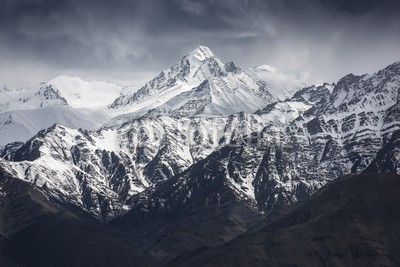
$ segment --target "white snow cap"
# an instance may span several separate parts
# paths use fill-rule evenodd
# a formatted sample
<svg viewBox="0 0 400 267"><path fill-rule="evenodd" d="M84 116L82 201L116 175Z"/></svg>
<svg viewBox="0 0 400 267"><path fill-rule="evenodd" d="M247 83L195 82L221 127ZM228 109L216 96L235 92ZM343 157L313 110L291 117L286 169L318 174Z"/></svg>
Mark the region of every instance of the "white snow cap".
<svg viewBox="0 0 400 267"><path fill-rule="evenodd" d="M104 107L113 102L113 100L119 96L122 90L120 86L106 82L95 81L91 82L84 81L77 77L59 76L46 83L46 84L54 86L67 101L70 106L74 108L89 108Z"/></svg>
<svg viewBox="0 0 400 267"><path fill-rule="evenodd" d="M189 57L193 57L199 60L200 61L204 61L210 58L211 58L215 57L214 53L206 46L199 46L198 48L194 50L190 53L188 55Z"/></svg>

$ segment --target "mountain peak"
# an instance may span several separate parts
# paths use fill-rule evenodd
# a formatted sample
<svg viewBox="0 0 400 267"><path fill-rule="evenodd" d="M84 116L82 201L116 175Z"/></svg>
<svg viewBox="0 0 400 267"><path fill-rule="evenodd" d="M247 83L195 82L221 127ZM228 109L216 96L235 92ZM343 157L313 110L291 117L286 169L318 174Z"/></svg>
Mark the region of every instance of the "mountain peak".
<svg viewBox="0 0 400 267"><path fill-rule="evenodd" d="M80 78L76 77L68 76L58 76L51 80L45 84L46 86L50 85L58 90L62 96L66 99L69 105L74 108L95 108L93 107L100 108L109 105L111 101L119 96L122 89L120 86L106 82L101 81L85 81Z"/></svg>
<svg viewBox="0 0 400 267"><path fill-rule="evenodd" d="M195 58L200 61L204 61L210 58L214 58L215 56L214 54L209 47L201 45L202 46L200 46L188 54L189 57Z"/></svg>
<svg viewBox="0 0 400 267"><path fill-rule="evenodd" d="M400 61L396 61L398 62L395 62L385 68L386 69L380 70L383 71L388 71L396 73L400 73Z"/></svg>

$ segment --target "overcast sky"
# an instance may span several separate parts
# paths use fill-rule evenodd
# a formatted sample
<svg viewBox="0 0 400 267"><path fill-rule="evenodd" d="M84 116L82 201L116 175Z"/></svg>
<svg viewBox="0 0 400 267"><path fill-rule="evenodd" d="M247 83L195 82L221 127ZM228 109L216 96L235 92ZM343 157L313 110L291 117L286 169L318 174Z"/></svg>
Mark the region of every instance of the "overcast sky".
<svg viewBox="0 0 400 267"><path fill-rule="evenodd" d="M222 61L233 61L244 68L268 63L284 73L301 79L311 84L326 81L335 81L349 72L357 74L372 73L389 64L400 60L400 0L194 0L56 0L0 0L0 82L21 86L33 85L60 75L72 75L88 80L102 80L140 83L179 61L182 56L200 45L209 46Z"/></svg>

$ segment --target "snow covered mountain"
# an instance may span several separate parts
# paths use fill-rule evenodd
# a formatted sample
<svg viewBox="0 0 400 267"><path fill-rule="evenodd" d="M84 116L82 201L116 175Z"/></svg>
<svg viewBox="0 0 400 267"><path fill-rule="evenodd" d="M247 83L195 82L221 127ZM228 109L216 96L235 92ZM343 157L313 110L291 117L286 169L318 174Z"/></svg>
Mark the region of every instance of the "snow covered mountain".
<svg viewBox="0 0 400 267"><path fill-rule="evenodd" d="M82 109L75 109L65 105L57 105L51 106L27 110L17 110L5 112L0 114L0 133L1 137L0 142L0 147L12 142L29 140L33 136L42 129L49 127L54 123L58 123L76 128L81 128L94 130L100 127L101 123L106 121L110 118L105 112Z"/></svg>
<svg viewBox="0 0 400 267"><path fill-rule="evenodd" d="M3 150L3 157L10 161L1 161L1 165L19 178L33 182L38 185L53 189L60 198L74 205L80 206L96 216L107 218L128 209L125 202L134 195L145 190L149 187L183 172L193 164L205 158L215 150L249 133L261 131L266 125L283 125L296 118L312 105L297 101L275 103L272 111L263 110L254 115L241 113L228 116L215 117L172 117L168 116L146 117L130 120L119 127L105 128L95 132L74 129L57 124L52 127L42 131L22 146L10 145ZM102 199L102 205L99 201L99 194Z"/></svg>
<svg viewBox="0 0 400 267"><path fill-rule="evenodd" d="M264 66L252 69L241 69L232 62L224 64L205 46L201 46L187 55L177 64L161 73L139 89L133 88L128 89L117 85L104 82L87 82L75 77L61 76L35 87L16 89L12 89L8 86L1 86L0 93L0 132L3 137L0 141L0 147L15 141L26 141L39 131L56 123L75 128L82 128L94 131L106 122L106 126L120 125L133 117L138 117L142 115L153 116L159 115L186 116L202 115L209 116L229 115L239 112L251 113L271 103L286 99L305 86L304 83L294 80L280 73L272 67Z"/></svg>
<svg viewBox="0 0 400 267"><path fill-rule="evenodd" d="M103 108L111 103L111 101L119 96L122 90L121 86L105 82L100 82L96 81L90 82L83 81L82 79L75 77L60 76L54 79L53 79L46 83L47 84L52 86L57 89L60 93L66 100L69 106L76 108Z"/></svg>
<svg viewBox="0 0 400 267"><path fill-rule="evenodd" d="M270 215L265 223L273 222L278 215L274 212L298 200L304 200L330 181L347 174L365 172L389 172L399 174L399 115L400 63L396 63L373 75L363 75L353 79L343 78L335 85L311 86L300 91L289 101L285 101L286 106L293 105L294 100L313 105L295 119L285 124L264 124L266 127L241 139L235 139L228 145L224 145L205 158L193 164L185 171L133 197L132 202L133 209L126 214L112 221L113 225L124 231L137 234L145 231L144 240L155 239L145 246L146 251L166 261L170 255L183 255L186 245L191 251L191 255L202 253L205 245L197 240L200 235L211 247L208 251L214 251L215 245L213 237L204 237L209 230L214 236L224 239L228 235L223 235L225 228L219 224L219 219L209 219L211 216L218 218L218 211L230 215L229 208L240 208L244 201L250 211L256 207ZM361 188L369 188L375 195L374 186L385 184L373 174L369 176L359 176L351 188L344 186L351 201L343 201L357 206L364 201L351 194ZM226 225L236 226L236 233L240 232L238 218L249 219L248 215L240 211L236 211L240 216L233 218ZM310 211L306 209L303 215L282 220L283 224L309 218ZM344 196L330 185L326 187L334 197L329 199L336 201ZM277 113L275 107L281 103L268 106L256 114ZM330 112L339 96L347 100L345 105ZM221 228L220 232L214 232L209 225L210 220ZM375 199L371 200L366 192L362 196L373 203L377 203ZM381 200L384 190L374 196ZM363 206L370 214L370 204ZM294 209L288 209L282 211L281 216ZM203 207L207 212L200 213L199 206ZM206 230L200 230L195 227L200 224ZM352 209L350 214L358 214L357 210ZM385 97L372 97L384 93ZM392 181L398 180L397 176L392 176ZM146 227L139 224L143 219ZM367 179L367 184L362 183L362 179ZM185 211L190 213L180 218ZM249 250L244 250L245 255L249 255ZM249 232L257 231L255 226ZM194 215L202 218L194 220ZM171 266L175 266L175 261L171 261ZM232 198L238 202L232 204ZM348 214L339 213L348 218ZM155 229L164 229L160 233ZM252 245L261 243L252 241ZM391 198L396 195L394 190ZM176 241L180 246L174 246Z"/></svg>
<svg viewBox="0 0 400 267"><path fill-rule="evenodd" d="M229 115L239 112L251 113L273 102L280 101L292 96L296 92L307 85L288 77L271 67L263 66L252 69L242 69L232 62L224 64L208 47L202 46L183 57L181 61L172 67L163 71L157 76L131 95L124 95L118 98L110 105L110 109L120 109L135 117L146 114L153 115L187 116L202 115L215 116L222 115Z"/></svg>
<svg viewBox="0 0 400 267"><path fill-rule="evenodd" d="M14 90L7 86L1 87L2 101L0 119L0 132L5 145L7 136L16 137L26 129L31 131L52 121L65 121L67 125L55 124L40 131L26 142L12 143L0 148L0 175L21 180L40 188L46 199L67 209L111 224L143 244L146 253L153 255L163 264L186 251L206 246L214 246L236 237L254 225L254 219L308 197L332 180L351 173L374 172L400 173L400 61L374 74L357 76L349 74L336 83L300 88L300 83L287 78L271 67L265 66L252 69L241 69L233 63L223 64L207 47L201 47L183 58L178 64L167 70L137 90L121 92L122 88L104 83L87 83L78 79L62 77L34 88ZM92 125L118 115L97 130L87 130ZM98 100L90 94L98 89ZM81 130L74 123L82 124ZM103 116L104 109L110 113ZM25 105L26 110L17 110Z"/></svg>
<svg viewBox="0 0 400 267"><path fill-rule="evenodd" d="M118 86L102 82L85 82L77 78L59 77L36 87L14 90L4 86L1 93L3 97L0 131L3 135L1 145L5 145L14 141L24 141L32 136L40 129L45 128L24 144L16 143L3 147L0 152L5 159L0 164L13 175L42 187L50 188L54 198L81 208L98 218L107 219L124 212L130 208L128 201L131 197L182 172L217 149L246 134L259 131L268 124L281 125L288 123L313 105L304 101L275 102L273 111L261 111L255 114L247 114L297 91L303 84L285 77L273 68L264 66L253 70L241 70L232 62L224 65L207 47L200 47L184 57L179 64L162 73L139 90L125 90ZM117 118L118 124L112 123L97 131L87 131L95 128L112 116L130 111L133 102L146 113L146 117L132 116L132 113ZM154 96L171 96L169 100L155 108L146 104L154 101ZM110 107L106 115L105 109L113 98L119 96ZM116 102L126 107L117 107ZM158 116L167 112L169 116ZM269 83L263 79L268 76ZM54 126L47 128L54 121ZM209 129L216 129L211 134ZM129 91L135 92L130 96Z"/></svg>
<svg viewBox="0 0 400 267"><path fill-rule="evenodd" d="M346 76L335 85L327 84L305 88L298 92L289 100L273 103L252 114L239 113L228 116L199 117L149 116L131 119L119 126L107 127L95 132L79 130L57 125L41 132L21 147L11 146L3 150L2 166L17 177L54 190L56 198L81 207L95 216L107 219L132 208L131 198L138 194L149 194L148 189L174 177L178 177L186 171L187 175L177 193L191 195L191 188L183 185L187 179L200 179L198 172L190 173L201 168L208 168L210 161L218 161L215 172L223 172L217 179L224 179L239 196L254 201L260 210L269 211L306 197L332 179L353 172L362 172L375 159L379 151L398 128L396 107L400 82L400 70L398 62L373 75ZM216 179L209 171L206 179ZM344 104L337 105L339 97Z"/></svg>
<svg viewBox="0 0 400 267"><path fill-rule="evenodd" d="M104 82L86 82L76 77L60 76L47 82L34 87L20 88L12 88L8 86L3 86L0 90L0 97L1 101L0 106L0 112L19 110L37 109L38 108L59 105L69 106L75 108L90 108L103 107L109 105L114 99L120 95L122 89L120 86Z"/></svg>
<svg viewBox="0 0 400 267"><path fill-rule="evenodd" d="M400 63L395 63L373 75L365 75L359 76L349 75L341 79L335 86L327 102L322 105L315 106L287 125L277 133L267 134L269 139L257 174L252 181L255 191L255 197L260 208L269 211L310 195L328 181L349 173L358 173L368 169L369 165L374 161L380 161L380 152L391 139L399 129L397 112L393 112L398 105L400 82Z"/></svg>
<svg viewBox="0 0 400 267"><path fill-rule="evenodd" d="M121 87L104 83L87 83L75 78L61 77L34 88L16 90L2 87L2 112L0 116L4 145L8 136L16 137L26 129L31 132L51 121L60 121L68 125L58 123L41 131L24 143L11 143L0 149L0 169L8 175L43 188L48 199L80 211L103 221L113 221L116 227L139 234L143 230L136 222L164 214L168 218L178 213L185 218L193 218L190 212L179 212L181 208L198 207L199 214L208 213L210 208L200 208L201 203L209 203L214 209L221 210L224 203L236 203L243 214L267 213L308 197L331 180L349 173L399 171L400 64L395 63L372 75L347 75L335 84L326 84L301 88L298 82L290 80L271 67L265 66L252 69L241 69L233 63L223 64L207 47L201 47L186 56L175 66L167 70L133 93L126 91L121 94ZM154 243L148 244L149 251L164 251L166 255L183 251L170 252L168 246L163 247L157 240L165 238L162 232L150 234ZM120 115L97 130L86 130L91 126L114 115ZM237 229L245 230L249 221L232 219ZM151 223L151 232L163 223L175 225L173 221L167 219ZM228 229L220 238L233 238ZM233 212L231 204L226 204L226 213ZM200 241L188 247L195 248L204 244ZM243 211L243 207L249 207L249 213ZM96 90L97 96L90 95ZM104 109L110 113L103 115Z"/></svg>
<svg viewBox="0 0 400 267"><path fill-rule="evenodd" d="M50 84L40 84L42 85L33 88L29 88L11 89L8 87L4 87L0 92L1 99L0 110L1 112L25 109L32 109L49 106L58 105L68 105L66 99L61 95L59 91Z"/></svg>
<svg viewBox="0 0 400 267"><path fill-rule="evenodd" d="M49 127L54 123L58 123L75 128L96 129L113 116L108 113L106 108L114 99L120 95L122 87L104 82L86 82L78 78L72 77L61 76L35 87L15 89L8 87L3 87L0 90L0 136L0 146L4 146L8 143L16 141L26 141L42 129Z"/></svg>

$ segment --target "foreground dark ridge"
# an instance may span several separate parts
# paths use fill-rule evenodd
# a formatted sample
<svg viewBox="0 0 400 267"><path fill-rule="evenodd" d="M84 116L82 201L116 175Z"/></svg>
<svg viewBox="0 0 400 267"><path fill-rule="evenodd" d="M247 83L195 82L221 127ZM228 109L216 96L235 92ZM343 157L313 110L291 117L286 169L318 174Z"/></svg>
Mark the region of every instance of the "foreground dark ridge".
<svg viewBox="0 0 400 267"><path fill-rule="evenodd" d="M43 190L37 188L31 184L14 178L10 176L0 168L0 263L0 267L17 266L131 266L139 263L145 266L151 266L150 262L140 253L138 248L124 236L111 227L103 224L88 217L84 217L75 212L69 211L61 206L47 200Z"/></svg>
<svg viewBox="0 0 400 267"><path fill-rule="evenodd" d="M400 176L391 174L363 174L336 179L320 190L307 201L303 203L298 203L278 213L272 214L261 225L231 241L214 248L203 248L185 254L171 262L168 266L400 266Z"/></svg>
<svg viewBox="0 0 400 267"><path fill-rule="evenodd" d="M165 226L159 228L157 234L148 235L148 242L160 248L172 247L168 251L171 255L163 258L172 258L166 266L400 266L400 176L392 174L370 174L345 176L330 183L317 192L308 200L296 203L282 210L272 213L267 217L257 224L245 233L227 242L217 245L214 239L219 235L212 226L224 222L222 213L227 212L225 221L232 221L232 215L227 211L236 212L236 217L249 216L238 208L237 202L227 201L225 207L210 213L202 211L200 206L191 213L181 212L172 224L164 220ZM0 223L1 236L0 243L0 266L160 266L165 264L154 249L149 253L149 247L141 236L143 248L136 245L130 231L121 233L111 227L66 210L61 206L47 201L43 192L32 185L8 176L4 171L0 176L1 186L4 193L0 199L1 204ZM180 250L184 251L191 247L197 247L196 243L205 245L179 255L175 254ZM135 220L145 222L148 218L135 214ZM146 223L136 229L136 233L149 228ZM199 220L202 215L202 227L196 227L195 223ZM214 229L214 236L210 236L209 229ZM193 227L189 228L190 221Z"/></svg>

